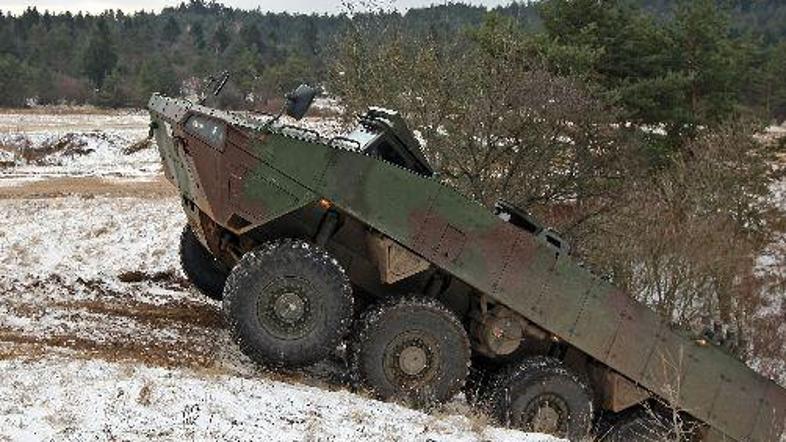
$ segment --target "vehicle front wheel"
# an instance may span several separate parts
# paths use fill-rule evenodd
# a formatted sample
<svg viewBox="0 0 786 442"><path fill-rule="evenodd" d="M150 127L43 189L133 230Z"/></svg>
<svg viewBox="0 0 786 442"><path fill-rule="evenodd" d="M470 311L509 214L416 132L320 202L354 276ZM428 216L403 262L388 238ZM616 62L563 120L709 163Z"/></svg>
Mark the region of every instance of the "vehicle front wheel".
<svg viewBox="0 0 786 442"><path fill-rule="evenodd" d="M183 271L189 280L201 293L214 300L221 300L225 283L229 272L228 268L214 257L211 253L199 240L193 231L190 225L186 225L181 234L180 243L180 258Z"/></svg>
<svg viewBox="0 0 786 442"><path fill-rule="evenodd" d="M342 267L321 248L300 240L284 239L265 244L245 254L229 274L224 294L224 310L235 340L245 354L258 363L270 366L305 366L323 359L335 349L350 327L353 301L350 283Z"/></svg>

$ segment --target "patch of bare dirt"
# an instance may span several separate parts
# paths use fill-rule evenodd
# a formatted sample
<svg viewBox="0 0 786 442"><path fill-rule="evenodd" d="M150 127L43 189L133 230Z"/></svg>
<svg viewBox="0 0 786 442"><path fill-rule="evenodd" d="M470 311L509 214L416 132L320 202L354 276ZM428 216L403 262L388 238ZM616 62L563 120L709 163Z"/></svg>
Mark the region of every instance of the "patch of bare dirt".
<svg viewBox="0 0 786 442"><path fill-rule="evenodd" d="M186 302L178 302L160 306L139 302L110 303L93 300L87 301L61 302L52 305L68 310L82 310L107 316L128 318L160 329L176 327L180 325L189 326L194 326L217 329L223 326L223 319L218 308L211 305Z"/></svg>
<svg viewBox="0 0 786 442"><path fill-rule="evenodd" d="M187 279L172 270L160 272L150 273L136 270L119 273L118 278L121 282L128 283L150 282L161 283L165 285L170 289L177 289L184 290L191 286Z"/></svg>
<svg viewBox="0 0 786 442"><path fill-rule="evenodd" d="M9 360L13 359L27 361L32 361L40 359L46 356L47 354L45 346L36 344L22 344L11 342L0 342L0 360Z"/></svg>
<svg viewBox="0 0 786 442"><path fill-rule="evenodd" d="M25 108L0 108L0 114L13 114L36 115L124 115L130 112L136 112L136 109L115 109L101 108L85 105L76 106L62 105L53 105L49 106L40 106Z"/></svg>
<svg viewBox="0 0 786 442"><path fill-rule="evenodd" d="M27 199L56 198L77 195L88 197L95 196L122 197L151 198L177 197L177 190L162 175L148 180L124 180L85 176L86 177L61 177L24 182L9 186L0 185L0 199Z"/></svg>
<svg viewBox="0 0 786 442"><path fill-rule="evenodd" d="M160 366L169 368L176 367L204 368L212 366L216 363L216 357L215 348L207 348L196 346L189 342L175 343L163 343L141 339L117 341L101 341L78 337L66 334L45 336L37 336L23 333L16 330L0 327L0 342L11 343L21 348L11 348L7 355L0 351L6 358L18 357L20 352L29 357L33 355L43 356L53 349L69 349L72 356L90 359L100 359L112 362L132 361L154 366Z"/></svg>
<svg viewBox="0 0 786 442"><path fill-rule="evenodd" d="M79 359L97 359L115 362L134 362L169 368L181 367L212 375L237 373L235 362L240 355L226 330L220 305L202 298L178 297L171 292L156 294L172 282L172 276L166 273L150 275L145 281L125 283L119 286L99 280L77 280L69 282L56 275L45 278L3 283L7 288L0 291L0 359L36 360L56 354ZM302 370L265 370L265 376L273 380L291 383L300 383L331 390L347 388L351 383L345 363L337 353L333 359ZM161 299L163 303L144 302L138 299ZM133 281L142 280L141 276L134 274ZM11 320L3 324L3 315Z"/></svg>
<svg viewBox="0 0 786 442"><path fill-rule="evenodd" d="M177 277L166 273L151 275L150 280L112 286L97 280L78 280L68 283L58 276L12 283L0 297L0 312L6 312L10 320L0 326L0 359L21 358L40 358L54 352L80 358L113 361L133 361L155 366L192 368L218 370L217 361L225 344L218 338L224 325L219 305L187 299L167 299L161 305L132 299L141 293L160 290L171 290L173 283L182 284ZM157 296L149 293L150 298Z"/></svg>
<svg viewBox="0 0 786 442"><path fill-rule="evenodd" d="M151 148L153 144L152 138L144 138L130 145L123 148L122 153L126 155L131 155L138 152Z"/></svg>

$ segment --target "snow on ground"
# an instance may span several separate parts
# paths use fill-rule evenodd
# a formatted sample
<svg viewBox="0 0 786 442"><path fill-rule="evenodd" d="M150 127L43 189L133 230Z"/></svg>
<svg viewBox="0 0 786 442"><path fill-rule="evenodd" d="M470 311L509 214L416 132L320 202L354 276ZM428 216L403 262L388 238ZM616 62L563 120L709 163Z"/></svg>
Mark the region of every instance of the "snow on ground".
<svg viewBox="0 0 786 442"><path fill-rule="evenodd" d="M68 279L110 279L122 271L137 270L151 273L177 269L177 247L180 230L185 223L185 217L176 198L162 200L130 198L83 198L75 196L66 198L0 201L0 209L5 216L0 221L0 249L9 252L0 256L0 273L26 279L56 274Z"/></svg>
<svg viewBox="0 0 786 442"><path fill-rule="evenodd" d="M552 438L496 428L459 398L429 414L370 399L363 391L354 395L340 350L328 361L303 371L276 373L263 371L238 351L224 325L219 304L193 291L179 268L178 239L185 220L176 195L161 177L154 144L129 154L126 147L145 136L147 120L142 112L101 115L0 114L0 147L13 143L36 151L68 140L68 148L51 149L27 162L15 151L12 165L0 163L0 295L0 440L23 441L54 440L247 440L265 438L272 440L455 440L546 441ZM305 121L308 126L330 131L333 123Z"/></svg>
<svg viewBox="0 0 786 442"><path fill-rule="evenodd" d="M219 304L193 292L178 266L178 237L185 220L175 193L161 177L155 144L136 144L147 136L147 117L144 112L85 113L72 114L0 113L0 241L0 440L25 441L52 440L249 440L263 437L273 440L554 440L547 437L494 428L460 398L429 414L370 399L365 393L352 391L340 351L329 360L305 371L278 373L264 372L238 351L224 325ZM340 129L334 120L308 119L299 124L332 136Z"/></svg>
<svg viewBox="0 0 786 442"><path fill-rule="evenodd" d="M473 428L473 421L459 416L435 417L390 404L366 400L345 391L331 391L255 377L249 378L149 367L136 364L129 365L51 358L43 361L29 362L14 360L0 362L0 397L12 399L0 403L0 433L19 440L87 440L216 440L251 441L262 437L282 441L323 440L328 441L362 440L547 441L554 440L546 436L528 435L489 427Z"/></svg>
<svg viewBox="0 0 786 442"><path fill-rule="evenodd" d="M1 200L0 208L7 216L0 220L0 249L10 251L0 257L0 439L22 440L149 439L243 440L273 435L275 440L344 440L348 439L431 440L553 440L546 437L493 428L480 416L462 416L468 407L460 398L433 416L349 393L343 364L337 359L302 373L265 374L239 352L224 328L219 305L190 290L178 268L177 242L184 220L176 199L114 198L74 196L63 198Z"/></svg>
<svg viewBox="0 0 786 442"><path fill-rule="evenodd" d="M32 151L65 142L70 150L58 151L37 160L31 164L18 159L19 164L12 171L15 175L41 177L71 175L100 175L133 177L159 175L161 167L157 151L153 148L148 148L132 153L125 153L124 150L145 137L133 138L115 133L99 131L99 132L56 134L41 134L10 137L0 137L0 144L13 145L23 143L30 143Z"/></svg>
<svg viewBox="0 0 786 442"><path fill-rule="evenodd" d="M0 113L0 168L0 178L14 179L13 183L62 176L104 176L148 178L162 174L158 153L152 140L147 142L149 118L144 111L65 115ZM339 134L342 129L337 119L306 118L299 122L283 116L282 122L316 131L328 138ZM256 120L265 121L268 117L248 115Z"/></svg>
<svg viewBox="0 0 786 442"><path fill-rule="evenodd" d="M127 152L128 148L147 137L149 118L143 111L118 113L72 114L28 114L0 113L0 151L11 152L16 160L15 166L0 169L0 178L41 178L51 176L101 175L112 176L153 176L159 174L161 169L156 149L152 146L135 152Z"/></svg>
<svg viewBox="0 0 786 442"><path fill-rule="evenodd" d="M767 353L774 356L758 358L750 361L750 365L759 372L772 378L782 386L786 387L786 350L783 346L783 340L777 342L777 337L786 338L786 289L775 284L764 299L764 303L755 311L755 319L758 323L760 330L766 331L752 338L752 344L768 349ZM781 281L786 280L786 236L781 236L768 248L768 252L759 257L757 270L763 274L769 275L774 281ZM781 211L786 212L786 179L783 179L771 187L772 198ZM779 126L772 126L765 133L765 141L772 142L786 137L786 124ZM774 167L786 167L785 161Z"/></svg>

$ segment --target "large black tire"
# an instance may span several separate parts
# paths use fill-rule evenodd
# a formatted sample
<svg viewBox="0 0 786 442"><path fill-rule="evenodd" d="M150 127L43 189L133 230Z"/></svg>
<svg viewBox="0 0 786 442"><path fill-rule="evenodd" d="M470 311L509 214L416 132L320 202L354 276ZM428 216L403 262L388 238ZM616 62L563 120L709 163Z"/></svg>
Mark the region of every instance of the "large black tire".
<svg viewBox="0 0 786 442"><path fill-rule="evenodd" d="M436 300L413 297L393 299L370 309L363 316L351 348L351 359L359 377L372 392L381 399L399 401L415 407L427 406L446 401L453 397L463 386L467 377L470 360L469 341L466 332L454 314Z"/></svg>
<svg viewBox="0 0 786 442"><path fill-rule="evenodd" d="M694 440L699 429L695 422L684 416L680 415L676 422L671 419L667 410L663 410L659 407L648 408L641 407L626 412L614 423L606 434L601 435L600 440L604 442L678 442Z"/></svg>
<svg viewBox="0 0 786 442"><path fill-rule="evenodd" d="M228 278L224 293L223 307L235 340L246 355L259 364L275 367L297 367L309 365L323 359L334 351L350 327L353 301L350 283L342 267L321 248L299 240L285 239L268 243L245 254L233 269Z"/></svg>
<svg viewBox="0 0 786 442"><path fill-rule="evenodd" d="M483 408L486 405L487 393L490 387L490 383L494 380L495 368L486 364L486 359L481 359L474 357L472 361L468 376L463 390L467 401L471 406Z"/></svg>
<svg viewBox="0 0 786 442"><path fill-rule="evenodd" d="M186 225L181 234L180 243L180 256L181 266L186 276L199 291L208 297L215 300L221 300L225 284L229 271L224 264L217 260L199 241L190 226Z"/></svg>
<svg viewBox="0 0 786 442"><path fill-rule="evenodd" d="M488 405L492 413L501 423L524 431L545 433L575 441L584 440L590 434L593 417L593 403L591 391L586 381L566 368L560 361L552 358L538 356L529 358L520 363L498 373L491 384L491 389L487 397Z"/></svg>
<svg viewBox="0 0 786 442"><path fill-rule="evenodd" d="M637 411L637 412L619 420L601 440L605 442L641 442L645 441L658 442L667 442L675 439L669 437L669 431L664 419L660 417Z"/></svg>

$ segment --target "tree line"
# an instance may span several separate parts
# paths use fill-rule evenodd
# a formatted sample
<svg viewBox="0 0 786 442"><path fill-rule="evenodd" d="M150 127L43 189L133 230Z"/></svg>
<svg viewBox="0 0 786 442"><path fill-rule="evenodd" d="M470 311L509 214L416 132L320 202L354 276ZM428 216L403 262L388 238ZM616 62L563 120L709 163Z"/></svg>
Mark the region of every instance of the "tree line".
<svg viewBox="0 0 786 442"><path fill-rule="evenodd" d="M455 3L410 10L404 14L393 11L347 12L335 15L309 15L239 10L203 0L190 0L160 13L109 11L99 15L54 14L31 7L17 17L0 13L0 105L19 106L32 103L90 103L109 107L142 106L152 91L174 94L194 91L203 77L228 68L236 76L224 100L257 106L300 82L323 82L337 51L337 40L356 24L373 21L380 31L395 26L414 38L447 43L468 30L480 27L490 12L514 21L516 30L555 42L539 54L561 73L592 76L592 80L616 95L618 100L632 110L631 118L642 120L654 119L679 120L698 114L709 116L740 106L761 117L783 119L786 115L786 5L776 0L724 0L700 2L704 11L691 6L692 2L676 0L579 0L566 11L564 2L547 0L533 3L515 3L492 10ZM554 21L557 10L571 15Z"/></svg>

